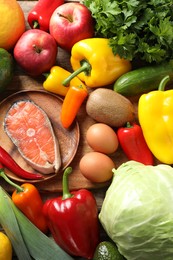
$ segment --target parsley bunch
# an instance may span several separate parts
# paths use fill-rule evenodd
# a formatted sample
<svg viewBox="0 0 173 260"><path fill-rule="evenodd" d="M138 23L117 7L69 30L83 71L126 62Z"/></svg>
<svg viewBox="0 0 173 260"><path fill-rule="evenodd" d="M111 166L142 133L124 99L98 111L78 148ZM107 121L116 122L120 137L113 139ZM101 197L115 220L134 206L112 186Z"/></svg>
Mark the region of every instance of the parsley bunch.
<svg viewBox="0 0 173 260"><path fill-rule="evenodd" d="M129 60L139 59L150 63L154 62L159 63L173 58L173 0L153 0L149 1L139 0L84 0L83 2L88 8L90 10L95 21L95 26L96 36L101 37L109 38L112 49L114 54L118 54L122 57Z"/></svg>

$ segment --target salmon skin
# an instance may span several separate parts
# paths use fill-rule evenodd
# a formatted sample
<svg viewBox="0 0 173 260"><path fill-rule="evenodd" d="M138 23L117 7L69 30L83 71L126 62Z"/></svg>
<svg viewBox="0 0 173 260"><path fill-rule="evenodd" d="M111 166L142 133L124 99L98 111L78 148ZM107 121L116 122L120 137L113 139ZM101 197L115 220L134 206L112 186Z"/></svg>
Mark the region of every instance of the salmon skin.
<svg viewBox="0 0 173 260"><path fill-rule="evenodd" d="M55 135L53 128L49 119L45 111L33 102L33 101L25 99L27 100L19 100L13 103L7 112L4 121L4 129L6 133L17 148L19 152L28 164L38 171L44 174L57 173L61 166L61 158L59 144L57 137Z"/></svg>

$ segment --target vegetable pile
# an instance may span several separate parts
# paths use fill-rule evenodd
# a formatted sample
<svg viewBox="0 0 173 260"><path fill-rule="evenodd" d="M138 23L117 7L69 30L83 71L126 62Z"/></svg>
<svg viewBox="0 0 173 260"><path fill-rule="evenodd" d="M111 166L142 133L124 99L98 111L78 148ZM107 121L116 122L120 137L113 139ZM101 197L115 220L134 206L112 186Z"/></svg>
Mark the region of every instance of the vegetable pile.
<svg viewBox="0 0 173 260"><path fill-rule="evenodd" d="M60 111L49 106L47 99L44 106L54 112L57 120L53 116L48 118L45 112L31 100L17 100L9 108L5 107L6 115L1 117L3 131L7 139L3 140L3 133L0 139L0 177L15 189L11 195L0 186L0 226L11 242L12 249L19 260L78 259L137 260L173 260L173 148L173 91L171 85L173 81L173 4L171 0L160 1L126 0L122 1L104 0L88 0L66 3L62 0L39 0L29 12L26 21L29 26L10 50L0 42L0 76L0 89L8 97L8 88L17 83L15 90L24 88L20 83L20 79L14 80L16 64L27 76L27 81L31 76L45 93L51 92L60 97L62 103ZM80 147L74 161L75 184L72 191L69 184L72 170L61 157L61 151L68 154L68 148L61 138L61 131L66 138L67 131L73 130L74 120L80 118L78 130L82 131ZM51 174L62 179L62 195L48 196L47 200L42 199L40 191L43 188L30 182L46 181L44 174ZM91 187L108 187L99 210L95 193L85 188L85 178ZM39 172L25 171L15 160L13 145L27 165ZM20 178L21 186L14 182L5 174L8 170ZM55 134L53 129L57 121L62 125ZM104 231L108 241L103 241L102 231ZM13 35L9 29L8 38L13 40ZM54 183L46 184L46 192L49 185L56 185L56 178ZM8 149L3 148L5 141L9 144ZM0 246L0 259L2 249ZM78 185L83 187L78 190ZM77 130L77 140L79 135Z"/></svg>
<svg viewBox="0 0 173 260"><path fill-rule="evenodd" d="M172 48L173 44L173 5L171 0L160 0L162 1L154 0L148 1L138 0L140 1L134 0L131 1L127 0L122 1L106 0L99 0L95 1L89 0L84 0L84 4L89 8L96 22L95 31L96 29L96 35L110 39L110 46L112 47L114 54L118 54L122 57L131 60L140 58L140 59L150 63L153 62L159 63L166 60L173 58L173 52Z"/></svg>

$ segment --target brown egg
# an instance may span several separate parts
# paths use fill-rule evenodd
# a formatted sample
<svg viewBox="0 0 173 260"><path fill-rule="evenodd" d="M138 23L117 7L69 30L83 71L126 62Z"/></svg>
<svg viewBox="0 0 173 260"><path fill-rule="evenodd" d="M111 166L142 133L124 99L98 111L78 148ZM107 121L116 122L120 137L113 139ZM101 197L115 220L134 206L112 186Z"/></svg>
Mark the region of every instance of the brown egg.
<svg viewBox="0 0 173 260"><path fill-rule="evenodd" d="M92 125L88 128L86 135L86 139L89 146L95 151L100 152L105 154L109 154L113 153L117 150L118 146L118 139L116 134L114 130L109 126L105 124L101 123L97 123Z"/></svg>
<svg viewBox="0 0 173 260"><path fill-rule="evenodd" d="M86 153L81 159L79 164L79 168L84 177L93 182L99 183L101 182L105 182L111 179L113 175L112 169L115 168L115 164L111 158L109 156L102 153L96 152L88 152L90 153Z"/></svg>

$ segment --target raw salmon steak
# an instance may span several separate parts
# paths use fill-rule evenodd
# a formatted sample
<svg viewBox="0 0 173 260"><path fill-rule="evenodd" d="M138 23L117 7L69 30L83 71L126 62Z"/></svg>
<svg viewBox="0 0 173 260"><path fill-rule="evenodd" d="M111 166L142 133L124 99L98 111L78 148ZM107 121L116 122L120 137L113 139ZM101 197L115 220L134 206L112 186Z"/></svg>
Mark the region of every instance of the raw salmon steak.
<svg viewBox="0 0 173 260"><path fill-rule="evenodd" d="M56 137L54 133L53 128L49 119L46 113L37 105L33 101L29 100L19 100L14 103L10 108L7 113L4 120L4 129L7 134L11 140L16 146L21 155L27 162L31 166L38 171L44 174L47 174L55 172L57 173L60 168L61 164L61 159L58 139Z"/></svg>

